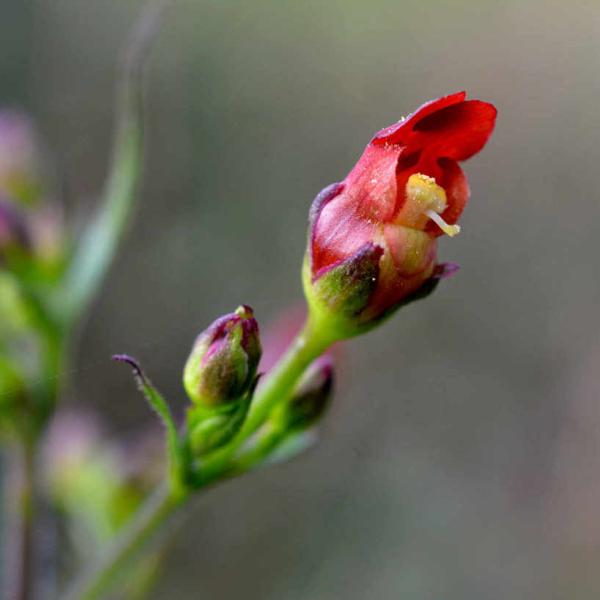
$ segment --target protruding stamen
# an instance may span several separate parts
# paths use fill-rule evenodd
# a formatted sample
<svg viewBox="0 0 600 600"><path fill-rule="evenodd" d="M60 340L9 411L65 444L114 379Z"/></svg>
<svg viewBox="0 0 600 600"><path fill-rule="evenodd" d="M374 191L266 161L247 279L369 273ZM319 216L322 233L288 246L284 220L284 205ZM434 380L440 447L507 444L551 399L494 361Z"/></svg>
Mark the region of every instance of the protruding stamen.
<svg viewBox="0 0 600 600"><path fill-rule="evenodd" d="M425 216L426 215L437 224L444 233L451 237L453 237L462 231L460 226L456 224L448 224L436 211L429 209L424 212Z"/></svg>

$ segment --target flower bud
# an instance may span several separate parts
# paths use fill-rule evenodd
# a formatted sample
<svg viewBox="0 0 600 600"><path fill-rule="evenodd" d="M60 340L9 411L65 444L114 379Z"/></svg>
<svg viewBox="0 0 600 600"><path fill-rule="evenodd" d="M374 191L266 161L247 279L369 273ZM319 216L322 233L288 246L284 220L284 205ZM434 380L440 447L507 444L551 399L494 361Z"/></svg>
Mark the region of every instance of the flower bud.
<svg viewBox="0 0 600 600"><path fill-rule="evenodd" d="M305 292L313 321L334 340L358 334L374 326L399 307L431 291L439 279L440 266L437 262L437 238L444 234L453 237L461 230L457 223L469 196L468 182L459 164L481 150L493 131L497 111L491 104L477 100L467 100L464 91L427 103L410 116L378 132L367 146L358 162L343 181L329 186L317 196L311 209L308 244L303 277Z"/></svg>
<svg viewBox="0 0 600 600"><path fill-rule="evenodd" d="M240 306L234 313L223 316L213 323L207 330L200 334L196 340L184 369L184 386L189 397L196 406L208 408L222 407L242 399L253 386L261 353L258 325L249 306Z"/></svg>
<svg viewBox="0 0 600 600"><path fill-rule="evenodd" d="M307 429L316 423L321 417L329 405L333 393L334 379L333 361L330 354L325 354L310 365L300 382L290 402L285 406L285 410L281 418L281 425L288 431L297 431Z"/></svg>
<svg viewBox="0 0 600 600"><path fill-rule="evenodd" d="M67 410L54 415L46 433L41 455L43 463L43 480L49 494L57 505L64 511L68 525L77 527L86 531L85 543L101 544L114 535L139 507L147 493L164 478L163 447L161 436L153 428L142 432L123 443L108 439L101 422L95 413Z"/></svg>
<svg viewBox="0 0 600 600"><path fill-rule="evenodd" d="M8 195L18 202L26 204L36 200L40 193L39 176L39 165L40 161L38 140L32 122L25 115L13 110L2 110L0 114L0 192Z"/></svg>
<svg viewBox="0 0 600 600"><path fill-rule="evenodd" d="M10 256L30 248L30 241L24 216L18 207L14 206L6 200L0 198L0 267L4 264Z"/></svg>

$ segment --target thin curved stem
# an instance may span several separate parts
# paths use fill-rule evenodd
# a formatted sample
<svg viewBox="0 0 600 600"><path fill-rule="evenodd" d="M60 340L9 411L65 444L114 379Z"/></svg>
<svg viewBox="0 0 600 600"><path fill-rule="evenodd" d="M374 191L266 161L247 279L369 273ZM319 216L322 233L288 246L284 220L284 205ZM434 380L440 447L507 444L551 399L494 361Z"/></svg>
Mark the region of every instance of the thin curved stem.
<svg viewBox="0 0 600 600"><path fill-rule="evenodd" d="M66 593L63 600L93 600L101 598L103 594L109 591L125 571L142 548L153 540L159 531L169 522L171 517L184 505L187 496L175 496L164 486L158 489L126 527L122 534L118 536L114 543L93 567L82 576Z"/></svg>
<svg viewBox="0 0 600 600"><path fill-rule="evenodd" d="M65 297L61 298L63 319L69 324L76 322L97 291L110 265L131 218L141 177L144 156L143 135L142 76L150 45L155 35L165 10L171 0L156 0L145 9L133 30L120 69L117 92L116 127L111 165L107 176L102 202L97 213L84 232L66 276L65 287Z"/></svg>

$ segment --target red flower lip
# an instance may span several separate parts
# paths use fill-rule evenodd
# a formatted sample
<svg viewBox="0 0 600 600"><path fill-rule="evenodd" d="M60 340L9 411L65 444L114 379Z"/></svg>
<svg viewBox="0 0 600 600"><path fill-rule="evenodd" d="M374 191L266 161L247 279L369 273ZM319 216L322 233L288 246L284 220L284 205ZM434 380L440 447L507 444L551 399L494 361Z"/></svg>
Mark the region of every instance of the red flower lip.
<svg viewBox="0 0 600 600"><path fill-rule="evenodd" d="M466 92L459 92L426 103L409 116L377 132L354 167L343 181L325 188L316 198L311 210L309 248L310 271L314 280L341 263L348 260L368 243L381 246L384 252L380 260L380 277L369 312L385 310L414 292L433 274L436 264L436 238L445 232L452 235L458 231L456 224L468 200L470 191L466 177L459 164L481 150L492 134L497 112L492 104L479 100L466 100Z"/></svg>

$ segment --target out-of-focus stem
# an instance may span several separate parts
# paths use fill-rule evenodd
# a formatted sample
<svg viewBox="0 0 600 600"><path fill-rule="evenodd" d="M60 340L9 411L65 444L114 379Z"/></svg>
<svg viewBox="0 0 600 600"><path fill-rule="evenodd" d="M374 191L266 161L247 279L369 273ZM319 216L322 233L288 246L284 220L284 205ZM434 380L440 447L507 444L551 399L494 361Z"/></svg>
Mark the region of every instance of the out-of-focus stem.
<svg viewBox="0 0 600 600"><path fill-rule="evenodd" d="M116 252L118 246L127 228L134 207L136 194L140 179L143 160L142 75L146 57L168 0L157 0L146 9L134 29L119 73L116 110L116 127L111 165L107 177L101 205L98 212L84 233L66 277L63 313L66 322L73 323L86 308L95 294Z"/></svg>
<svg viewBox="0 0 600 600"><path fill-rule="evenodd" d="M32 569L33 547L33 514L34 494L33 490L34 458L33 445L27 441L19 441L11 450L9 479L6 483L6 495L5 504L7 511L7 517L5 527L7 538L4 546L5 566L4 580L6 584L5 597L16 600L30 600L32 596L33 578Z"/></svg>
<svg viewBox="0 0 600 600"><path fill-rule="evenodd" d="M96 564L77 581L73 585L64 596L64 600L96 600L109 591L131 564L138 553L146 544L153 540L155 536L170 520L177 510L183 506L187 496L174 496L166 486L157 490L126 527Z"/></svg>
<svg viewBox="0 0 600 600"><path fill-rule="evenodd" d="M280 444L285 437L287 432L278 428L265 432L262 436L252 448L235 459L231 466L231 474L233 475L245 473L263 461Z"/></svg>

